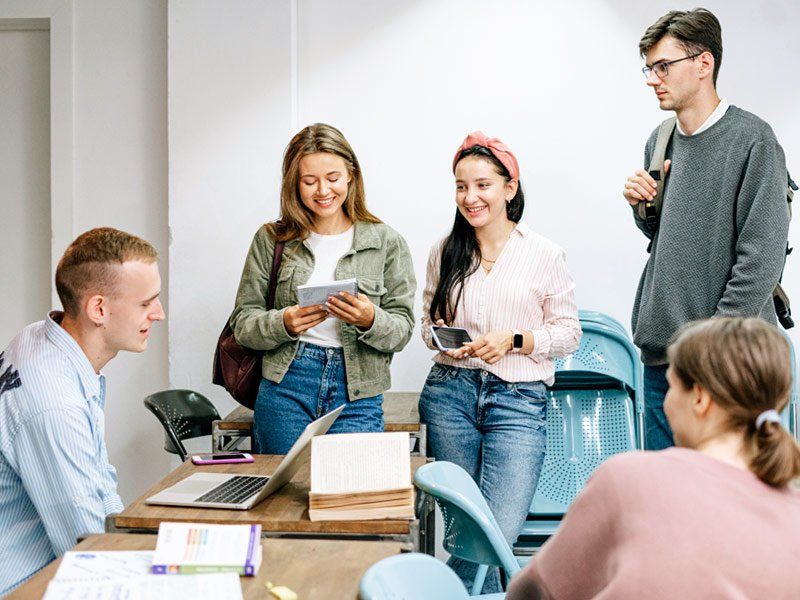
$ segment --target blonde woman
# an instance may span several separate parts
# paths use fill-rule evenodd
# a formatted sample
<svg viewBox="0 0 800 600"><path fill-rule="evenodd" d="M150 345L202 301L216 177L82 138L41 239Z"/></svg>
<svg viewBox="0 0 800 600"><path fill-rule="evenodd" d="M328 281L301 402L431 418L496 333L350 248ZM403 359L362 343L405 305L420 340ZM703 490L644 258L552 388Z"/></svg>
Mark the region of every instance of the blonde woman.
<svg viewBox="0 0 800 600"><path fill-rule="evenodd" d="M416 285L410 252L404 239L367 210L362 173L356 156L343 134L328 124L317 124L306 127L292 138L284 154L280 219L259 229L251 245L244 268L231 321L237 342L246 347L265 351L262 369L263 378L255 405L253 440L256 453L285 454L309 422L346 403L346 408L332 426L331 433L383 431L382 392L390 387L389 366L394 353L404 349L413 331L413 301ZM355 296L344 293L319 306L298 307L296 286L357 278L359 293ZM266 299L273 254L277 241L285 245L277 282L274 309L267 310Z"/></svg>
<svg viewBox="0 0 800 600"><path fill-rule="evenodd" d="M778 412L786 407L792 387L790 348L784 336L773 326L756 318L718 318L697 323L683 330L668 351L670 365L667 375L669 387L664 406L677 447L655 452L628 453L611 458L598 469L569 510L560 529L525 570L512 581L507 599L527 598L796 598L800 589L800 573L796 565L800 550L800 491L788 485L800 474L800 447L783 426ZM578 572L564 565L580 566Z"/></svg>

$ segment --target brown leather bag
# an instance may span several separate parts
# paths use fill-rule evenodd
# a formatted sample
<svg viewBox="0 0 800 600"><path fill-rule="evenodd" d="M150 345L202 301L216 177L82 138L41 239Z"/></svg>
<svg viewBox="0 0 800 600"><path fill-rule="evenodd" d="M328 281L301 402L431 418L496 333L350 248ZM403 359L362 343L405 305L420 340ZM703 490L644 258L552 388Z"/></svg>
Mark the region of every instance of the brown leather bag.
<svg viewBox="0 0 800 600"><path fill-rule="evenodd" d="M248 408L253 409L262 377L262 372L261 368L264 351L246 348L237 343L228 318L218 341L214 356L213 373L212 382L225 388L236 401ZM266 309L270 310L274 308L277 279L284 248L284 242L278 242L275 246L269 282Z"/></svg>

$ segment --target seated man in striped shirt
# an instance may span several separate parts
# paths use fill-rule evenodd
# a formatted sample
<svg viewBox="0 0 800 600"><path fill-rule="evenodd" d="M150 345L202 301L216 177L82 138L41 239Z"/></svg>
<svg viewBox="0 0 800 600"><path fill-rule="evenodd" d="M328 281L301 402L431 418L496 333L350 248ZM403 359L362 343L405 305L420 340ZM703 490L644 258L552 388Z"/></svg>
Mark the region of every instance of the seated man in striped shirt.
<svg viewBox="0 0 800 600"><path fill-rule="evenodd" d="M65 312L52 312L42 321L29 325L18 334L0 356L0 557L0 597L77 543L77 535L102 532L106 515L122 510L114 467L109 463L104 438L105 377L100 370L122 350L141 352L146 348L151 325L165 317L159 298L161 284L155 249L144 240L112 228L97 228L82 234L68 247L56 270L56 288Z"/></svg>

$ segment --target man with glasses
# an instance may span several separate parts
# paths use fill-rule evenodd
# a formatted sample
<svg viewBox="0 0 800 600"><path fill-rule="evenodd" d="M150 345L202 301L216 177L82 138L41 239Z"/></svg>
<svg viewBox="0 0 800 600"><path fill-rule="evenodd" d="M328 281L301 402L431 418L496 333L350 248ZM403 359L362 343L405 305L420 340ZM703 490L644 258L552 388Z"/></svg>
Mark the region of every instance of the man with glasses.
<svg viewBox="0 0 800 600"><path fill-rule="evenodd" d="M671 337L684 323L714 316L758 316L776 324L772 292L782 273L788 232L787 177L784 154L770 126L756 116L720 99L715 88L722 57L721 24L708 9L669 12L647 29L638 46L646 63L643 72L663 111L674 111L677 121L665 155L661 209L656 221L644 206L655 202L656 180L647 172L656 146L658 127L650 136L645 148L644 169L637 170L625 183L623 195L632 207L636 224L650 240L650 254L640 280L632 312L632 328L645 365L646 448L659 449L673 445L673 437L662 406L668 388L666 348Z"/></svg>

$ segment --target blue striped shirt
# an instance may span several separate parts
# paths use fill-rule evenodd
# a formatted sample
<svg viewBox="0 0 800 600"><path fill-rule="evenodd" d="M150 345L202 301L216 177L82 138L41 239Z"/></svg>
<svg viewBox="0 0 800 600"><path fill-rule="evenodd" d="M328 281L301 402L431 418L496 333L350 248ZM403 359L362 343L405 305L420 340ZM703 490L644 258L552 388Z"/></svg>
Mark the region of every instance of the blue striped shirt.
<svg viewBox="0 0 800 600"><path fill-rule="evenodd" d="M97 374L79 345L56 321L61 315L55 311L46 318L23 329L0 356L0 558L0 595L6 593L74 545L80 534L103 532L106 515L122 511L123 506L116 490L117 483L116 470L109 464L104 439L105 376Z"/></svg>

